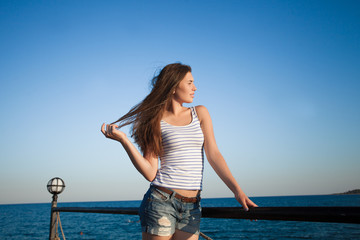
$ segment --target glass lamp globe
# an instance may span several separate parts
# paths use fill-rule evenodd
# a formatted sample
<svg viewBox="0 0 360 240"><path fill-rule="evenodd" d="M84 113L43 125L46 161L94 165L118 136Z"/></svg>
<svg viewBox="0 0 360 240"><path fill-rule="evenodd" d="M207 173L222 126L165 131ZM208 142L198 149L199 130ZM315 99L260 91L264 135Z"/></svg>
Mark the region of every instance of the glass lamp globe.
<svg viewBox="0 0 360 240"><path fill-rule="evenodd" d="M65 183L64 182L61 178L55 177L48 181L47 187L48 191L52 194L59 194L63 191L65 187Z"/></svg>

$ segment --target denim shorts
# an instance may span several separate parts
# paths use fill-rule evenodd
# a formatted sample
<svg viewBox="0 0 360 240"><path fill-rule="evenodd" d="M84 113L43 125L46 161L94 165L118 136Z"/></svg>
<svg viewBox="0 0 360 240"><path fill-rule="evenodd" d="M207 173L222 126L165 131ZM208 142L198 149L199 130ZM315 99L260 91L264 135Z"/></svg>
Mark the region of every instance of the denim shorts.
<svg viewBox="0 0 360 240"><path fill-rule="evenodd" d="M150 185L149 191L145 194L139 210L139 213L141 222L142 232L147 232L147 233L159 236L168 236L173 235L176 229L193 234L199 235L201 212L201 208L200 201L193 203L186 203L175 197L171 194L166 193Z"/></svg>

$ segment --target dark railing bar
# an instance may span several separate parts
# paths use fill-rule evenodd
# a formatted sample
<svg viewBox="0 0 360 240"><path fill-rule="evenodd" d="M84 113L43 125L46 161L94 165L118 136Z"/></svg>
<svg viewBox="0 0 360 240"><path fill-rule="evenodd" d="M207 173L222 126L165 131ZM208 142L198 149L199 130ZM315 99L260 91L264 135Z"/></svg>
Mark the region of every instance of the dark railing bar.
<svg viewBox="0 0 360 240"><path fill-rule="evenodd" d="M263 207L253 208L246 212L241 207L202 207L202 218L217 218L240 219L274 220L295 221L323 222L346 223L360 224L360 207ZM94 213L117 214L138 215L138 208L118 208L96 207L89 208L77 207L56 207L51 210L55 212L73 212Z"/></svg>
<svg viewBox="0 0 360 240"><path fill-rule="evenodd" d="M138 215L138 209L140 209L136 207L130 208L126 208L118 207L120 208L102 207L55 207L57 208L53 208L52 211L57 212L73 212L90 213L94 213L113 214L119 214L134 215Z"/></svg>

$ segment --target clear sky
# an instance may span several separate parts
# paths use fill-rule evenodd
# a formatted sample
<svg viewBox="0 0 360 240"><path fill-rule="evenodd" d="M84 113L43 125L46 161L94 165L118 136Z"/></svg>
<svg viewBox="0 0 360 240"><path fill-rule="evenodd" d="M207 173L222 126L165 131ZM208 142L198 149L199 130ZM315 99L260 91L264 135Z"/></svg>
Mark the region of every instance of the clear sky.
<svg viewBox="0 0 360 240"><path fill-rule="evenodd" d="M104 201L141 199L149 184L134 168L120 144L104 138L100 131L101 123L115 121L149 93L149 83L155 72L167 64L179 61L192 66L197 91L193 105L205 105L212 116L217 142L235 177L249 196L266 196L340 193L360 186L360 1L212 1L9 1L1 0L0 7L0 203L51 202L51 195L47 192L46 183L53 177L61 177L67 185L65 190L59 197L59 201ZM232 197L231 193L206 162L202 197Z"/></svg>

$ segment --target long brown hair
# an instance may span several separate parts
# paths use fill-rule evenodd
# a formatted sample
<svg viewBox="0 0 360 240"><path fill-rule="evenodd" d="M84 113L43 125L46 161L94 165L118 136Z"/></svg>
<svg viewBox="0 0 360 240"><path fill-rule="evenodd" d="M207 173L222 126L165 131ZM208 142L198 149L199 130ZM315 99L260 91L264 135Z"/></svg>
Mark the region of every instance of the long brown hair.
<svg viewBox="0 0 360 240"><path fill-rule="evenodd" d="M165 66L160 72L159 74L152 79L152 91L145 97L143 101L136 105L126 114L113 123L120 123L119 128L131 124L132 124L131 135L139 146L142 152L146 154L152 154L159 156L162 151L160 122L165 108L168 107L171 102L171 96L178 85L188 72L191 72L191 67L180 63L174 63Z"/></svg>

